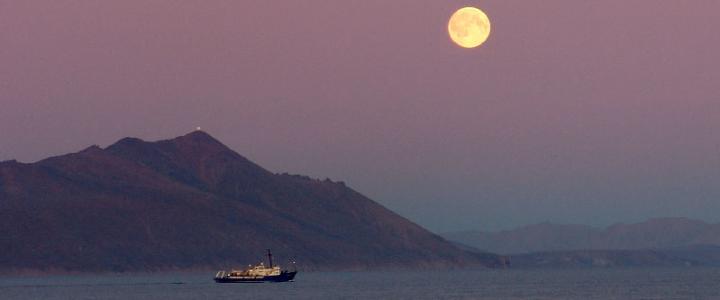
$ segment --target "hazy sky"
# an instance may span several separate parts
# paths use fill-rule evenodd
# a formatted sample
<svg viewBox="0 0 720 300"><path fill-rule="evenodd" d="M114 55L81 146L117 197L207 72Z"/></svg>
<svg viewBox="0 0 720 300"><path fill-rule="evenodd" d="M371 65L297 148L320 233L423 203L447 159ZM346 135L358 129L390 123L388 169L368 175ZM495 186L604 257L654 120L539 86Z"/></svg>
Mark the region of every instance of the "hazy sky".
<svg viewBox="0 0 720 300"><path fill-rule="evenodd" d="M0 0L0 160L15 159L26 162L78 150L95 143L103 147L127 135L152 140L182 135L200 126L235 150L272 171L296 173L339 180L431 230L494 229L544 221L600 225L663 216L684 216L720 222L720 0L671 1L647 0L579 1L575 0L421 1L416 0L298 1L190 1ZM461 49L449 42L445 24L454 10L467 4L482 7L493 21L493 32L486 44L474 50Z"/></svg>

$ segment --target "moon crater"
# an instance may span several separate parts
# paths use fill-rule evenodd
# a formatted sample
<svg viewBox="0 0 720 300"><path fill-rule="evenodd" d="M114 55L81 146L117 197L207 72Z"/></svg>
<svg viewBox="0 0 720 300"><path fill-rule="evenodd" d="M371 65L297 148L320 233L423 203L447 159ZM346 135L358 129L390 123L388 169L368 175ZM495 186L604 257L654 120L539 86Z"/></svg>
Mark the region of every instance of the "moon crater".
<svg viewBox="0 0 720 300"><path fill-rule="evenodd" d="M491 28L490 20L484 12L477 8L473 7L465 7L456 11L451 17L448 24L448 30L451 40L460 46L466 48L474 48L479 46L485 42L489 36Z"/></svg>

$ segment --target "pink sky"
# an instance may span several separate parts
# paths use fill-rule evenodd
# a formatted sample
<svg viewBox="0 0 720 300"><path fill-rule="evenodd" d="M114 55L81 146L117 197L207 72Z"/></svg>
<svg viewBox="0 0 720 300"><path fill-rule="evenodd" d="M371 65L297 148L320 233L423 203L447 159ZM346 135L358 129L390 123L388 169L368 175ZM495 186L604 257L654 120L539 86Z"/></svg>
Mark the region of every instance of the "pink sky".
<svg viewBox="0 0 720 300"><path fill-rule="evenodd" d="M636 221L655 216L684 216L720 222L720 68L720 2L712 0L676 1L578 1L574 0L482 1L184 1L0 0L0 160L15 159L28 162L81 149L94 143L105 146L127 135L152 140L182 135L200 126L235 150L274 172L287 172L345 181L352 187L405 216L436 231L463 229L493 229L544 221L596 224ZM464 50L448 42L446 20L455 9L467 5L482 7L493 21L493 32L487 43L478 49Z"/></svg>

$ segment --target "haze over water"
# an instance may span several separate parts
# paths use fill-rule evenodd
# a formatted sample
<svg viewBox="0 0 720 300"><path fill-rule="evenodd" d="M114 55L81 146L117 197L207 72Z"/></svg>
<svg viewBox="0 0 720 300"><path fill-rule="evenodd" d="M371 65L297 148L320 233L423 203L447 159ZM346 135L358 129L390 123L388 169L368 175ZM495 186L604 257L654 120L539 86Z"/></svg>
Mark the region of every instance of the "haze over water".
<svg viewBox="0 0 720 300"><path fill-rule="evenodd" d="M650 269L558 270L505 270L418 272L362 272L340 273L305 273L292 283L231 284L219 285L210 280L211 274L184 274L69 276L0 278L0 298L9 300L28 299L157 299L161 298L178 299L226 299L230 298L277 299L440 299L597 299L712 299L720 297L720 288L716 283L720 271L716 268L690 268L668 269Z"/></svg>

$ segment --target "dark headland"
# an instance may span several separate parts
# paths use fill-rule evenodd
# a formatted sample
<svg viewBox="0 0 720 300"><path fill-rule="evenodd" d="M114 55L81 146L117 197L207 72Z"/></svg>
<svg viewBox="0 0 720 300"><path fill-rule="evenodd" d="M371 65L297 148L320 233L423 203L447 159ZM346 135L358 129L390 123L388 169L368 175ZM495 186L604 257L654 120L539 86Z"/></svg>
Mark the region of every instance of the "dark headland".
<svg viewBox="0 0 720 300"><path fill-rule="evenodd" d="M189 269L211 269L260 262L266 248L272 248L276 258L295 259L301 269L429 268L446 267L503 267L506 263L502 256L463 250L351 189L341 182L314 179L304 176L271 173L235 152L204 132L196 131L170 140L148 142L134 138L125 138L106 148L94 146L79 152L50 158L28 164L9 161L0 162L0 272L15 272L29 270L64 272L147 271Z"/></svg>

